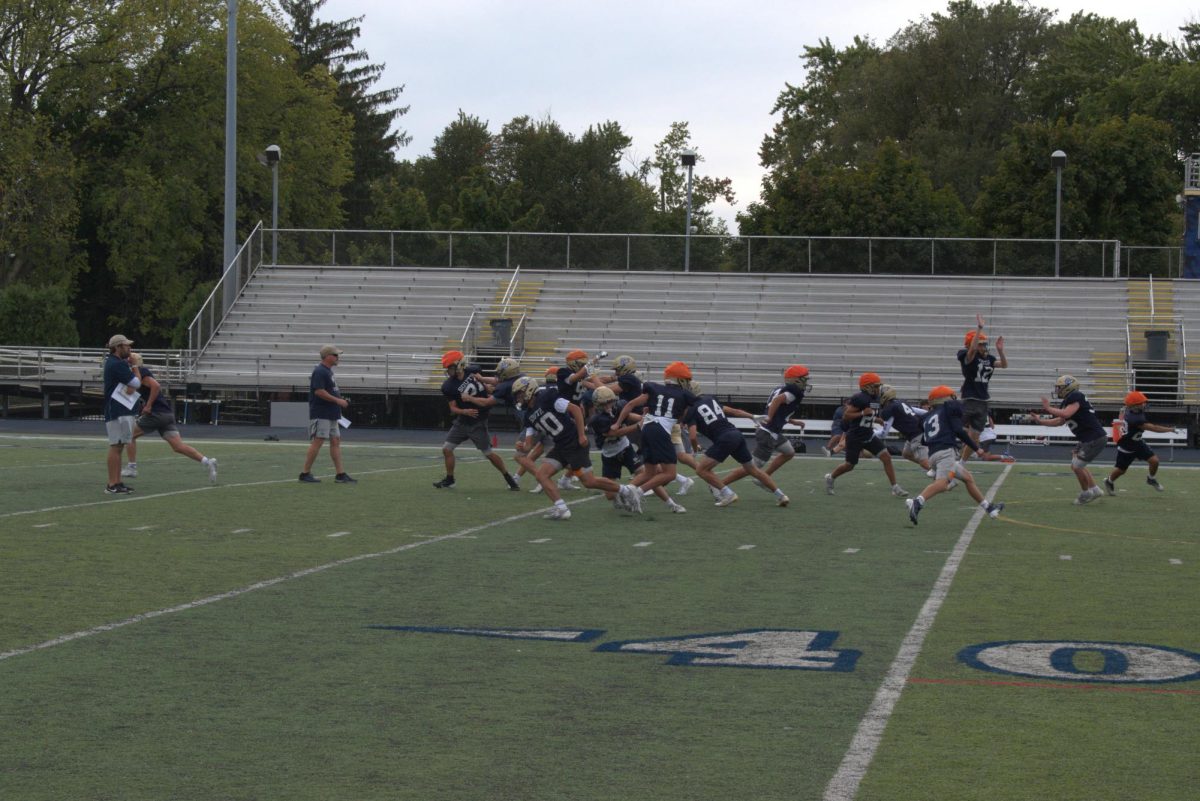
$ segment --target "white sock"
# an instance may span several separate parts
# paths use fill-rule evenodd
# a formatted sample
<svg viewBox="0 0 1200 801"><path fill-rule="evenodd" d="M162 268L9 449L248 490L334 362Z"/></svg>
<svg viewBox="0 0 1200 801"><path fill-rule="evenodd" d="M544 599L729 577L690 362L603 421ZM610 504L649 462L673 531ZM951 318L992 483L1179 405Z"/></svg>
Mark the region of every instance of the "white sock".
<svg viewBox="0 0 1200 801"><path fill-rule="evenodd" d="M202 457L201 462L202 465L207 466L211 461L212 460L208 457Z"/></svg>
<svg viewBox="0 0 1200 801"><path fill-rule="evenodd" d="M557 507L565 509L568 507L565 501L560 498L560 499L553 504Z"/></svg>
<svg viewBox="0 0 1200 801"><path fill-rule="evenodd" d="M979 506L985 510L989 509L990 505L985 499L979 503Z"/></svg>
<svg viewBox="0 0 1200 801"><path fill-rule="evenodd" d="M777 497L783 497L785 494L780 487L775 489L774 494Z"/></svg>
<svg viewBox="0 0 1200 801"><path fill-rule="evenodd" d="M674 480L682 485L686 482L686 477L682 474L677 474Z"/></svg>
<svg viewBox="0 0 1200 801"><path fill-rule="evenodd" d="M134 469L136 469L137 465L136 461L131 461L127 463L127 467Z"/></svg>

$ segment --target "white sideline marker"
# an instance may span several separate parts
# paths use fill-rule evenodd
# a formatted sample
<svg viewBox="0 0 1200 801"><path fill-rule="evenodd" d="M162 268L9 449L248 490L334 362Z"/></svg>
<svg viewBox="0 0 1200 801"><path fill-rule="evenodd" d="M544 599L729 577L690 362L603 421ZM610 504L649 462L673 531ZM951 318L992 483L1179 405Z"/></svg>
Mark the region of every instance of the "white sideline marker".
<svg viewBox="0 0 1200 801"><path fill-rule="evenodd" d="M859 552L861 550L858 548L847 548L842 552L848 554L854 554Z"/></svg>
<svg viewBox="0 0 1200 801"><path fill-rule="evenodd" d="M887 724L923 645L976 531L986 514L982 508L978 508L965 527L911 628L902 642L898 653L863 718L837 771L826 788L822 801L853 801L862 780L873 759ZM990 503L1013 467L1010 462L987 492L986 498Z"/></svg>
<svg viewBox="0 0 1200 801"><path fill-rule="evenodd" d="M350 534L350 531L342 531L336 532L326 536L329 538L336 538L345 536Z"/></svg>
<svg viewBox="0 0 1200 801"><path fill-rule="evenodd" d="M146 531L154 528L153 524L143 526L135 527L128 530L132 531Z"/></svg>
<svg viewBox="0 0 1200 801"><path fill-rule="evenodd" d="M738 550L748 550L753 549L757 546L750 544L745 544L747 545L742 545L738 547Z"/></svg>
<svg viewBox="0 0 1200 801"><path fill-rule="evenodd" d="M537 539L529 541L532 544L542 544L551 541L551 538L540 538L542 539Z"/></svg>
<svg viewBox="0 0 1200 801"><path fill-rule="evenodd" d="M238 534L251 533L254 529L246 528L239 528L241 529L236 529L231 532L233 534Z"/></svg>
<svg viewBox="0 0 1200 801"><path fill-rule="evenodd" d="M648 547L653 544L651 541L645 541L636 543L632 546L639 548L644 547Z"/></svg>
<svg viewBox="0 0 1200 801"><path fill-rule="evenodd" d="M1182 560L1173 558L1168 560L1171 565L1181 565L1183 564Z"/></svg>
<svg viewBox="0 0 1200 801"><path fill-rule="evenodd" d="M1072 560L1072 556L1067 554L1059 555L1059 559L1062 561L1070 561Z"/></svg>
<svg viewBox="0 0 1200 801"><path fill-rule="evenodd" d="M57 525L56 523L44 523L42 524L36 524L32 527L36 529L48 528Z"/></svg>

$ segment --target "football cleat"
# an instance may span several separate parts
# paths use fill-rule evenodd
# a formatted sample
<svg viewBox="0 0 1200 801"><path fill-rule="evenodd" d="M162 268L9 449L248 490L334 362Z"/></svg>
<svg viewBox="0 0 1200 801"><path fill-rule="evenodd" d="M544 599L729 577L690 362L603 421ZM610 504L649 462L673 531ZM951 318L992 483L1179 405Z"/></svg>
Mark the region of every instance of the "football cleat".
<svg viewBox="0 0 1200 801"><path fill-rule="evenodd" d="M1112 496L1116 496L1116 490L1114 482L1109 478L1103 478L1103 484L1106 491L1108 495Z"/></svg>
<svg viewBox="0 0 1200 801"><path fill-rule="evenodd" d="M825 490L828 495L835 495L834 484L834 479L832 474L826 474L824 477Z"/></svg>
<svg viewBox="0 0 1200 801"><path fill-rule="evenodd" d="M914 525L918 525L918 517L920 512L923 507L923 500L920 495L915 498L906 499L905 503L908 511L908 515L910 520Z"/></svg>
<svg viewBox="0 0 1200 801"><path fill-rule="evenodd" d="M537 483L533 488L528 491L531 494L537 494L542 492L543 488L541 484Z"/></svg>
<svg viewBox="0 0 1200 801"><path fill-rule="evenodd" d="M833 453L827 446L822 446L821 450L825 457L832 457Z"/></svg>
<svg viewBox="0 0 1200 801"><path fill-rule="evenodd" d="M217 460L214 458L209 458L207 466L210 482L211 483L216 483L217 479Z"/></svg>
<svg viewBox="0 0 1200 801"><path fill-rule="evenodd" d="M560 506L554 505L547 513L543 515L543 519L558 520L568 520L571 516L571 510L565 506Z"/></svg>
<svg viewBox="0 0 1200 801"><path fill-rule="evenodd" d="M1164 487L1158 482L1156 478L1152 477L1147 477L1146 482L1149 486L1153 487L1155 490L1160 492L1164 491Z"/></svg>
<svg viewBox="0 0 1200 801"><path fill-rule="evenodd" d="M452 487L456 484L454 477L449 475L439 481L432 484L436 488L448 488Z"/></svg>
<svg viewBox="0 0 1200 801"><path fill-rule="evenodd" d="M679 486L674 494L681 496L686 495L695 483L695 480L686 476L680 476Z"/></svg>
<svg viewBox="0 0 1200 801"><path fill-rule="evenodd" d="M138 474L137 468L133 466L128 466L128 465L122 469L120 473L120 477L127 477L136 478Z"/></svg>
<svg viewBox="0 0 1200 801"><path fill-rule="evenodd" d="M108 494L130 494L134 492L133 489L120 482L116 484L106 486L105 492Z"/></svg>
<svg viewBox="0 0 1200 801"><path fill-rule="evenodd" d="M718 507L727 507L738 501L739 496L728 487L714 505Z"/></svg>
<svg viewBox="0 0 1200 801"><path fill-rule="evenodd" d="M785 495L777 496L777 505L781 507L786 507L790 504L790 499Z"/></svg>
<svg viewBox="0 0 1200 801"><path fill-rule="evenodd" d="M1005 507L1005 503L995 503L989 504L987 511L988 516L993 519L998 518L1001 512Z"/></svg>
<svg viewBox="0 0 1200 801"><path fill-rule="evenodd" d="M894 483L891 488L891 495L898 497L906 497L910 494L899 485Z"/></svg>
<svg viewBox="0 0 1200 801"><path fill-rule="evenodd" d="M511 474L505 472L505 480L509 490L512 491L520 491L520 486L518 480Z"/></svg>
<svg viewBox="0 0 1200 801"><path fill-rule="evenodd" d="M355 479L348 474L343 472L336 475L335 480L336 483L349 484L355 484L359 482Z"/></svg>
<svg viewBox="0 0 1200 801"><path fill-rule="evenodd" d="M681 505L677 503L672 503L669 508L672 513L677 514L683 514L687 512L686 508Z"/></svg>
<svg viewBox="0 0 1200 801"><path fill-rule="evenodd" d="M311 472L300 473L298 480L303 483L320 483L320 479L312 475Z"/></svg>
<svg viewBox="0 0 1200 801"><path fill-rule="evenodd" d="M642 511L642 492L640 488L633 485L622 485L618 493L628 510L640 514Z"/></svg>

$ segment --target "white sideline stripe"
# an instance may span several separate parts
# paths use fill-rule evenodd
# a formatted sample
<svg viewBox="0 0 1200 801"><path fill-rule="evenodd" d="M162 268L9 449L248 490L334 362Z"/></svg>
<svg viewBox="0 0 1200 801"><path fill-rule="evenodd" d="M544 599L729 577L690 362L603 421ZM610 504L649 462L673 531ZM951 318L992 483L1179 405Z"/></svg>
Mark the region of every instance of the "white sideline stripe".
<svg viewBox="0 0 1200 801"><path fill-rule="evenodd" d="M52 527L58 525L55 523L44 523L42 524L35 524L32 528L45 528Z"/></svg>
<svg viewBox="0 0 1200 801"><path fill-rule="evenodd" d="M1168 560L1171 565L1181 565L1183 564L1182 560L1173 558Z"/></svg>
<svg viewBox="0 0 1200 801"><path fill-rule="evenodd" d="M253 531L253 529L247 528L240 528L232 531L231 534L236 534L249 533Z"/></svg>
<svg viewBox="0 0 1200 801"><path fill-rule="evenodd" d="M141 622L239 597L248 593L352 563L393 555L430 544L467 537L481 531L543 514L544 509L537 509L532 511L464 529L454 533L432 537L421 542L402 545L387 550L348 557L200 599L175 606L143 613L115 622L103 624L87 629L64 635L36 644L0 653L0 661L46 649L99 634L109 632ZM570 505L585 503L604 496L598 495L573 501Z"/></svg>
<svg viewBox="0 0 1200 801"><path fill-rule="evenodd" d="M110 499L29 510L24 510L0 514L0 519L11 517L81 508L109 504L120 504L155 499L199 492L214 491L224 489L279 484L296 484L298 479L292 478L233 484L209 484L193 488L149 495L137 495L116 499ZM355 471L360 475L367 475L441 467L441 465L430 464L362 471Z"/></svg>
<svg viewBox="0 0 1200 801"><path fill-rule="evenodd" d="M252 445L278 447L308 447L308 441L276 441L229 439L218 438L214 439L195 438L187 440L189 444L200 445ZM32 435L0 434L0 439L66 441L90 441L106 449L108 444L104 436L93 436L89 434L69 435ZM358 449L404 449L441 451L441 443L424 445L393 444L367 441L343 443L343 447ZM149 461L159 461L174 460L169 457L161 457ZM515 450L512 448L495 448L492 450ZM95 462L87 462L78 464L95 464Z"/></svg>
<svg viewBox="0 0 1200 801"><path fill-rule="evenodd" d="M645 541L639 542L634 544L633 547L641 548L648 547L653 544L651 541Z"/></svg>
<svg viewBox="0 0 1200 801"><path fill-rule="evenodd" d="M859 552L861 550L858 548L847 548L842 552L848 554L854 554Z"/></svg>
<svg viewBox="0 0 1200 801"><path fill-rule="evenodd" d="M1073 560L1071 555L1064 554L1059 556L1059 559L1063 561L1069 561Z"/></svg>
<svg viewBox="0 0 1200 801"><path fill-rule="evenodd" d="M976 530L986 514L982 508L978 508L964 529L910 630L902 642L899 651L858 728L836 774L830 781L823 796L823 801L852 801L880 743L883 733L938 612L947 595L952 582ZM988 491L985 499L990 503L1012 469L1013 463L1008 463Z"/></svg>
<svg viewBox="0 0 1200 801"><path fill-rule="evenodd" d="M543 544L552 540L549 538L540 538L542 539L537 539L529 541L532 544Z"/></svg>
<svg viewBox="0 0 1200 801"><path fill-rule="evenodd" d="M342 531L338 532L334 532L327 536L330 538L337 538L349 535L351 533L348 531Z"/></svg>
<svg viewBox="0 0 1200 801"><path fill-rule="evenodd" d="M747 550L754 549L756 546L752 544L748 544L744 545L738 546L738 550Z"/></svg>

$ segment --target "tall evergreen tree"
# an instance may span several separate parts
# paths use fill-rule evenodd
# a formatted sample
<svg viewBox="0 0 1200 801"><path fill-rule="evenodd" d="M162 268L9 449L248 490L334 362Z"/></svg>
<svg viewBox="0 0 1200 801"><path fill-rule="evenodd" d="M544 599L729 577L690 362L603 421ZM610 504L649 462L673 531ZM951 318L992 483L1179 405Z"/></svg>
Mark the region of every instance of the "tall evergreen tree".
<svg viewBox="0 0 1200 801"><path fill-rule="evenodd" d="M350 227L361 227L376 211L372 206L372 184L392 177L397 164L394 151L412 140L402 129L392 127L409 110L409 106L396 106L404 86L379 90L377 86L386 65L370 63L368 52L356 48L355 44L361 32L362 16L339 21L319 20L317 14L327 0L279 0L279 6L289 19L292 42L298 54L297 68L302 75L311 75L317 70L327 71L338 82L337 101L340 108L352 117L354 123L352 144L353 178L344 190L345 206Z"/></svg>

